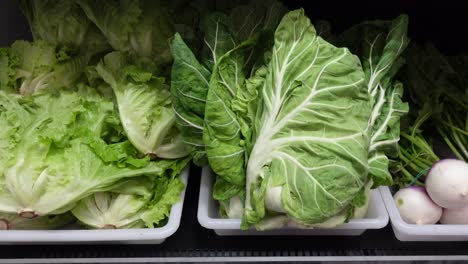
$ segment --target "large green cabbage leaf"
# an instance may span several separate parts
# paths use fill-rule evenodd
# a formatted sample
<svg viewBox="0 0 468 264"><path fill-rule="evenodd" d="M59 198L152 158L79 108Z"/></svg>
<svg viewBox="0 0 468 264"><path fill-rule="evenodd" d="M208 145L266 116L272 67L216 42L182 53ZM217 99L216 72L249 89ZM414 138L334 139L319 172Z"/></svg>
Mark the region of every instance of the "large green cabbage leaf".
<svg viewBox="0 0 468 264"><path fill-rule="evenodd" d="M354 209L353 201L358 194L363 193L368 179L367 151L368 141L365 130L371 111L371 105L365 81L365 76L358 58L345 49L337 48L320 38L301 9L286 14L275 32L275 42L270 62L264 67L260 67L252 78L246 80L242 67L246 59L244 49L252 44L246 43L224 55L216 66L210 83L205 114L205 140L209 160L214 172L227 181L245 189L246 193L243 227L260 223L270 212L285 213L300 224L320 223L344 211Z"/></svg>
<svg viewBox="0 0 468 264"><path fill-rule="evenodd" d="M346 49L337 48L320 38L301 9L287 14L276 30L272 58L268 65L264 83L259 92L262 100L254 126L255 142L248 161L246 175L246 207L243 220L244 225L257 224L265 215L265 206L274 211L285 212L299 223L312 224L324 221L346 209L358 193L362 192L367 181L367 136L364 131L371 108L365 82L365 77L358 59ZM280 195L281 205L275 203L269 204L269 196Z"/></svg>

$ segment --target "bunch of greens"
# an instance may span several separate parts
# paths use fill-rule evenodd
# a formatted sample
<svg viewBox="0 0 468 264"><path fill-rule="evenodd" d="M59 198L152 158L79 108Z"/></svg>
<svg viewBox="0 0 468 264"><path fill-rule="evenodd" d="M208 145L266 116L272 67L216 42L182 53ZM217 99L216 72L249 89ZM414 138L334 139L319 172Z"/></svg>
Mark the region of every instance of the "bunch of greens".
<svg viewBox="0 0 468 264"><path fill-rule="evenodd" d="M108 1L97 4L93 1L23 0L20 4L31 26L34 42L16 41L11 47L0 49L0 177L0 229L38 229L57 228L73 220L73 216L86 226L92 228L135 228L160 226L165 224L172 205L177 202L184 185L179 176L190 160L189 152L175 123L176 119L167 78L171 59L168 38L175 33L169 12L165 12L166 3L162 1Z"/></svg>
<svg viewBox="0 0 468 264"><path fill-rule="evenodd" d="M466 56L462 55L449 57L443 55L431 44L427 43L423 46L413 44L406 53L407 64L402 72L401 77L407 89L408 99L411 103L410 108L412 109L402 133L404 139L400 143L400 154L393 169L396 176L396 183L401 187L424 184L423 177L434 163L439 160L439 156L452 156L468 162L468 80L466 74L467 63ZM445 145L447 150L436 154L434 150L436 143L443 150Z"/></svg>
<svg viewBox="0 0 468 264"><path fill-rule="evenodd" d="M234 8L229 14L207 14L201 25L205 46L200 53L194 52L176 34L170 46L175 61L172 70L172 91L178 124L185 141L192 145L192 154L201 165L205 156L216 176L213 197L220 202L221 214L226 217L242 219L242 229L255 225L257 229L268 229L284 225L333 227L353 217L362 217L366 212L370 189L375 186L392 184L392 179L388 170L389 158L398 156L399 118L407 112L407 106L401 101L402 85L393 78L403 63L401 56L407 45L407 16L402 16L392 21L365 22L334 38L337 44L351 48L339 48L321 38L302 10L296 10L283 15L286 11L282 4L272 1L259 1L256 6ZM242 14L239 27L237 14ZM250 20L250 14L255 14L256 19Z"/></svg>

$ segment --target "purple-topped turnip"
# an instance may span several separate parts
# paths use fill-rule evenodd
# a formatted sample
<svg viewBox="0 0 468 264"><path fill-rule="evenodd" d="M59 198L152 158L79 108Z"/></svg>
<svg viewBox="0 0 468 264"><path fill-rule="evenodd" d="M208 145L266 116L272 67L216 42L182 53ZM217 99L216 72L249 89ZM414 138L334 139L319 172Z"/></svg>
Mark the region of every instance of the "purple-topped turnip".
<svg viewBox="0 0 468 264"><path fill-rule="evenodd" d="M433 202L428 195L424 187L414 186L409 187L401 189L394 195L394 200L402 218L406 222L410 224L433 224L437 223L440 219L442 214L442 208Z"/></svg>
<svg viewBox="0 0 468 264"><path fill-rule="evenodd" d="M444 159L434 164L429 172L425 183L427 191L432 200L440 206L449 209L456 209L468 207L468 163L460 160L452 159Z"/></svg>
<svg viewBox="0 0 468 264"><path fill-rule="evenodd" d="M465 208L457 209L444 209L443 212L440 222L443 224L468 224L468 207L463 207Z"/></svg>

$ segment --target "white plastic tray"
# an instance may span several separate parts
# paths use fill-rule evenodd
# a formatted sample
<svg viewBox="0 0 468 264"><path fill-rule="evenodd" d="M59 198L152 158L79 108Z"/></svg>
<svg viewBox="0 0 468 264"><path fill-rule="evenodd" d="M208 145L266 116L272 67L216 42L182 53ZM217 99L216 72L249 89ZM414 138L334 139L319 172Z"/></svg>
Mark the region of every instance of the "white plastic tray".
<svg viewBox="0 0 468 264"><path fill-rule="evenodd" d="M444 225L440 224L428 225L421 225L409 224L403 221L395 204L391 191L389 187L380 187L379 189L390 217L390 220L396 237L401 241L468 241L468 225Z"/></svg>
<svg viewBox="0 0 468 264"><path fill-rule="evenodd" d="M61 244L65 243L72 244L114 243L137 244L161 244L169 237L175 233L179 227L181 218L186 187L180 195L180 201L172 206L167 224L163 227L150 229L124 229L102 230L33 230L29 231L25 230L4 230L0 231L0 244ZM184 184L187 185L189 170L189 165L181 174L181 178Z"/></svg>
<svg viewBox="0 0 468 264"><path fill-rule="evenodd" d="M244 231L240 229L241 219L227 219L219 217L218 204L212 197L213 173L209 167L204 167L202 171L202 175L198 207L198 221L203 227L214 230L217 235L224 236L248 236L269 235L286 236L290 235L297 236L358 236L368 229L379 229L384 227L388 224L389 218L384 205L380 194L378 190L373 190L368 212L366 218L349 220L349 222L332 229L302 229L291 227L285 227L276 230L262 231L258 231L254 229Z"/></svg>

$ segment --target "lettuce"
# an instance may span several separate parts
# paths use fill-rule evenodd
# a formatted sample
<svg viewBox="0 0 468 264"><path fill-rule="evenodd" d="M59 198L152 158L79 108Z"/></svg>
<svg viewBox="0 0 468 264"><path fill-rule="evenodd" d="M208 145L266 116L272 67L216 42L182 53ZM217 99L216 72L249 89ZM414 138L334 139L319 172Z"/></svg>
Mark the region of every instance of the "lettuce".
<svg viewBox="0 0 468 264"><path fill-rule="evenodd" d="M105 56L103 60L96 68L97 72L104 81L111 87L115 95L122 125L130 141L142 154L163 158L179 158L188 155L188 152L183 141L174 125L175 121L175 115L171 103L170 91L168 86L164 84L164 78L158 77L148 70L155 68L143 61L137 61L133 62L131 58L127 53L119 52L114 52Z"/></svg>
<svg viewBox="0 0 468 264"><path fill-rule="evenodd" d="M136 149L125 141L113 142L108 132L117 130L111 128L117 125L112 102L101 99L97 94L82 92L44 93L24 100L16 96L3 93L0 94L0 119L8 133L9 137L2 138L2 145L8 146L3 150L12 152L2 158L3 173L0 179L0 212L15 213L28 218L51 214L60 214L72 209L77 201L95 192L112 189L120 179L146 174L161 174L173 165L173 161L163 160L151 162L146 158L138 158Z"/></svg>
<svg viewBox="0 0 468 264"><path fill-rule="evenodd" d="M10 92L16 92L23 95L27 95L39 92L46 88L51 89L68 88L74 85L81 76L90 59L89 54L79 55L71 54L65 47L61 48L41 40L33 42L21 41L14 42L11 48L5 48L0 51L0 81L1 89Z"/></svg>
<svg viewBox="0 0 468 264"><path fill-rule="evenodd" d="M35 40L43 40L55 46L66 47L77 51L83 54L93 55L111 49L105 38L99 31L95 25L87 18L85 14L74 1L46 0L20 0L21 8L29 23L33 36Z"/></svg>
<svg viewBox="0 0 468 264"><path fill-rule="evenodd" d="M142 176L123 181L120 186L107 192L98 192L80 201L72 211L73 215L84 225L93 228L139 228L161 226L169 215L172 205L179 201L179 196L185 186L178 176L183 168L187 165L189 159L182 159L171 168L171 175L160 177Z"/></svg>
<svg viewBox="0 0 468 264"><path fill-rule="evenodd" d="M114 50L119 51L129 52L134 55L148 58L155 61L161 67L167 67L171 60L168 42L167 41L174 33L174 28L171 13L164 1L158 0L124 1L101 1L97 2L92 0L77 0L77 2L87 16L99 29L106 38Z"/></svg>
<svg viewBox="0 0 468 264"><path fill-rule="evenodd" d="M57 215L38 217L31 219L22 217L15 214L10 214L0 213L0 230L35 230L56 229L62 227L67 224L73 221L74 219L73 215L69 213L61 214L63 215Z"/></svg>

